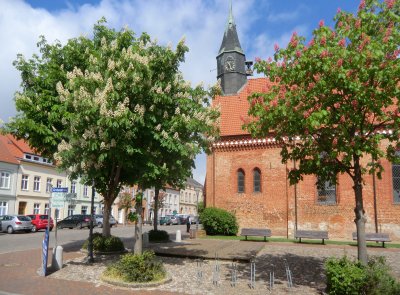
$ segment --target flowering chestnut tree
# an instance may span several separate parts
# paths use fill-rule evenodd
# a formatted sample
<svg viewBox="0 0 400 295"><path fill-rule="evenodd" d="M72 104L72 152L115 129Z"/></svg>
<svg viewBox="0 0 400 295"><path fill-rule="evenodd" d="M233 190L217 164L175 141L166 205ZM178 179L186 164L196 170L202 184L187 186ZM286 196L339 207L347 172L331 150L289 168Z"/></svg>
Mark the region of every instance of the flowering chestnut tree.
<svg viewBox="0 0 400 295"><path fill-rule="evenodd" d="M280 49L276 44L274 59L262 60L258 59L255 68L268 76L272 83L271 87L262 93L255 93L248 98L251 104L249 114L252 119L244 125L253 136L261 137L271 133L282 147L281 154L283 162L294 161L299 164L289 172L291 185L302 180L302 175L318 174L318 186L327 181L336 184L338 173L347 175L352 179L355 198L355 218L358 242L358 259L364 263L368 262L365 237L365 219L363 203L363 175L375 173L380 177L382 170L379 159L385 157L392 161L396 160L396 151L399 147L399 127L400 120L399 103L400 69L399 64L400 28L400 1L390 0L384 1L366 0L361 2L356 15L339 10L335 18L335 28L330 28L321 21L318 28L313 31L313 38L306 44L305 39L294 33L287 47Z"/></svg>
<svg viewBox="0 0 400 295"><path fill-rule="evenodd" d="M110 235L109 218L111 207L122 186L138 183L144 189L144 185L151 186L151 182L141 181L141 177L171 170L169 165L185 163L182 169L187 175L194 164L194 157L202 150L206 150L212 137L217 131L213 122L218 115L217 111L208 106L208 93L201 86L194 88L184 80L178 68L188 49L182 40L175 49L159 45L145 33L137 38L130 29L124 29L118 32L108 28L100 21L94 28L93 38L82 37L70 40L64 47L60 44L48 45L44 40L40 45L44 53L43 59L35 58L27 62L21 56L17 62L17 68L22 69L23 91L16 96L17 107L21 114L7 126L13 133L20 137L25 137L32 146L45 154L53 155L58 167L69 170L71 178L82 177L88 184L94 181L96 189L104 197L104 220L103 235ZM169 155L170 160L163 162L156 161L160 153ZM50 76L51 83L41 83Z"/></svg>

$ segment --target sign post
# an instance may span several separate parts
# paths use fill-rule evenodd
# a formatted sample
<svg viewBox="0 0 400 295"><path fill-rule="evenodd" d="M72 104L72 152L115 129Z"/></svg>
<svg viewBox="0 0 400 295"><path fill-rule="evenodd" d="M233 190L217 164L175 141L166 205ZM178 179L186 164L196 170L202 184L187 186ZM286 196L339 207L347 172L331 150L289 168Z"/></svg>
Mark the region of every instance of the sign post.
<svg viewBox="0 0 400 295"><path fill-rule="evenodd" d="M52 191L51 196L51 205L49 208L49 216L50 218L52 208L56 209L60 209L59 210L64 208L64 198L68 191L68 187L53 187L51 191ZM55 244L54 249L56 249L58 244L57 235L57 218L55 218ZM48 227L50 224L50 220L49 218Z"/></svg>

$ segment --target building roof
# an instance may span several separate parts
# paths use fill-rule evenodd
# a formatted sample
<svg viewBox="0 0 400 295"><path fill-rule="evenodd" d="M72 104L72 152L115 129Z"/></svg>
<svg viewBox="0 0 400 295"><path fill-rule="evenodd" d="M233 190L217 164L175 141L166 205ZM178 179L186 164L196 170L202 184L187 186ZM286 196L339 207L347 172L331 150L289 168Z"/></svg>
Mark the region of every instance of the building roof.
<svg viewBox="0 0 400 295"><path fill-rule="evenodd" d="M241 128L244 122L248 118L248 110L250 106L248 100L248 96L255 92L266 92L272 83L266 78L252 78L254 79L249 79L242 89L236 94L224 96L216 96L213 101L213 106L220 106L220 136L229 136L248 135L249 133Z"/></svg>
<svg viewBox="0 0 400 295"><path fill-rule="evenodd" d="M240 44L236 28L236 25L234 21L232 10L232 3L231 3L229 16L228 19L225 30L222 43L219 52L219 54L230 51L235 51L239 52L243 54L243 51Z"/></svg>
<svg viewBox="0 0 400 295"><path fill-rule="evenodd" d="M0 135L0 161L3 162L14 164L19 164L19 162L17 159L10 150L11 149L14 147L13 143L4 135Z"/></svg>
<svg viewBox="0 0 400 295"><path fill-rule="evenodd" d="M23 158L24 154L29 154L38 155L34 150L30 148L27 142L21 139L20 140L9 134L6 135L6 136L8 140L13 144L8 147L13 155L18 158Z"/></svg>
<svg viewBox="0 0 400 295"><path fill-rule="evenodd" d="M199 182L192 178L187 178L186 183L187 187L188 185L190 186L197 187L202 189L203 187L203 185L199 183Z"/></svg>

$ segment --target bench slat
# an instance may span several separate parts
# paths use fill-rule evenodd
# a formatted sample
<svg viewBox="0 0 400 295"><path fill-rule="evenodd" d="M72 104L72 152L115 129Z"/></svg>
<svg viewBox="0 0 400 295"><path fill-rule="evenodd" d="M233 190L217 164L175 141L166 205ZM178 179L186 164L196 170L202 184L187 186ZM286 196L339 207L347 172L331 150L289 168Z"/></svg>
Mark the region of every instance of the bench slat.
<svg viewBox="0 0 400 295"><path fill-rule="evenodd" d="M366 241L369 241L382 242L382 247L385 247L384 243L387 242L391 242L389 235L390 234L384 233L365 233L365 237ZM357 240L357 233L355 232L352 233L353 240Z"/></svg>
<svg viewBox="0 0 400 295"><path fill-rule="evenodd" d="M271 235L271 231L270 229L266 229L248 228L243 228L241 231L241 236L245 236L246 241L247 240L247 236L262 236L264 237L264 241L266 241L266 237L270 237Z"/></svg>
<svg viewBox="0 0 400 295"><path fill-rule="evenodd" d="M315 239L322 239L322 244L324 244L325 239L329 239L328 236L328 232L326 231L307 230L306 230L298 230L295 232L295 236L296 240L298 237L300 244L302 238Z"/></svg>

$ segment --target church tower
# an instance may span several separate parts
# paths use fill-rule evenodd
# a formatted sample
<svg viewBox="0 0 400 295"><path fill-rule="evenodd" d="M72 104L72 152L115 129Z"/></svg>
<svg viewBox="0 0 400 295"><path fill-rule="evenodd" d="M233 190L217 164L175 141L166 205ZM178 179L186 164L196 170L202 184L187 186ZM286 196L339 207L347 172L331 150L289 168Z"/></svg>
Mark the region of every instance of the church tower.
<svg viewBox="0 0 400 295"><path fill-rule="evenodd" d="M236 94L242 87L242 86L246 84L247 80L245 65L245 55L241 47L236 29L236 24L235 24L232 12L232 4L231 2L229 15L220 49L216 58L217 60L217 79L221 79L221 87L224 95Z"/></svg>

